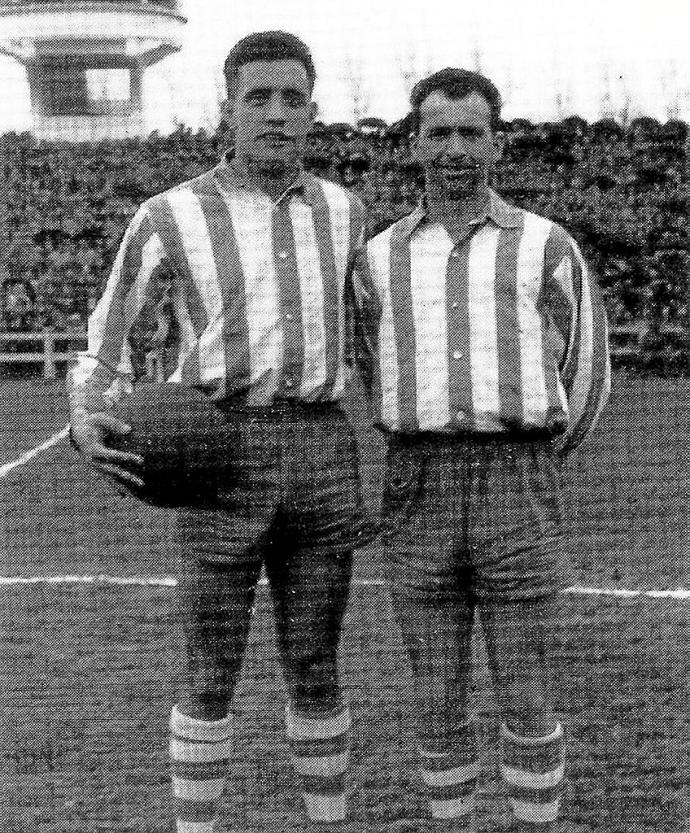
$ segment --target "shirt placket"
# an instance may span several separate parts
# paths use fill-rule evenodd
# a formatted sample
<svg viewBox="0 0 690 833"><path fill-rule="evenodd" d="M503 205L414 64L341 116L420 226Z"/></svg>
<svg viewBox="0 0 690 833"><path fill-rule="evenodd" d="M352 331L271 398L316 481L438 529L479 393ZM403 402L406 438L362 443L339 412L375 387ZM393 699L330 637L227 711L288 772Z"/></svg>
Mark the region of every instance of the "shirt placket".
<svg viewBox="0 0 690 833"><path fill-rule="evenodd" d="M279 288L281 323L283 331L283 366L277 392L278 397L294 398L299 396L304 354L304 342L302 328L302 320L301 289L290 212L290 196L286 195L272 207L272 235L275 270Z"/></svg>
<svg viewBox="0 0 690 833"><path fill-rule="evenodd" d="M446 311L447 321L450 412L452 423L460 430L469 430L472 426L473 417L470 348L469 296L469 259L471 240L480 228L475 226L463 239L454 245L448 257L446 268Z"/></svg>

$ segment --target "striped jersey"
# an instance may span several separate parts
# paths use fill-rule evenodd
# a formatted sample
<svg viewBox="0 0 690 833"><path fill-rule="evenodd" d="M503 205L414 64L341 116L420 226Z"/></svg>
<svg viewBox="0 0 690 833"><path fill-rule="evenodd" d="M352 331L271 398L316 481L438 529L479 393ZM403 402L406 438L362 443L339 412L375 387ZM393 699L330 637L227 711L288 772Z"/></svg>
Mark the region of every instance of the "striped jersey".
<svg viewBox="0 0 690 833"><path fill-rule="evenodd" d="M383 428L397 432L500 433L538 431L564 435L561 441L564 452L577 445L594 425L611 389L606 316L597 284L573 239L558 225L535 214L511 207L492 191L488 211L465 240L456 245L442 224L427 219L423 205L368 242L363 272L369 272L381 306L375 325L370 322L367 343L374 356L372 372L375 404L379 421Z"/></svg>
<svg viewBox="0 0 690 833"><path fill-rule="evenodd" d="M147 200L140 208L127 229L102 296L88 322L88 350L79 354L71 373L71 400L93 413L116 400L141 373L141 355L162 337L166 341L164 378L168 381L196 387L218 401L245 392L249 406L268 406L277 396L311 402L338 400L349 377L347 332L352 331L345 301L350 294L355 252L364 243L362 202L338 186L303 172L277 201L243 181L230 161L224 160L210 172Z"/></svg>

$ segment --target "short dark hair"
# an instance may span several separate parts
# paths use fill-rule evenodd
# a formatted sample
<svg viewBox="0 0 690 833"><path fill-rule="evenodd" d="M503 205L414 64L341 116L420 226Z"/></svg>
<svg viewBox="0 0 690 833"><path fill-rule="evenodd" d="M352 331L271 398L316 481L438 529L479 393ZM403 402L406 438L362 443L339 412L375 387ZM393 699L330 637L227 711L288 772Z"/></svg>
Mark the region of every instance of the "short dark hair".
<svg viewBox="0 0 690 833"><path fill-rule="evenodd" d="M449 67L438 71L416 83L411 92L410 99L412 110L412 125L415 133L419 133L420 121L420 109L423 102L432 92L439 91L449 98L454 99L463 98L475 91L485 98L490 108L490 122L492 130L497 130L500 126L501 96L495 85L487 78L479 73L463 69Z"/></svg>
<svg viewBox="0 0 690 833"><path fill-rule="evenodd" d="M228 95L233 95L235 88L235 83L239 69L242 65L254 61L273 61L293 59L303 64L306 70L311 92L313 90L316 74L312 57L309 49L304 42L294 35L283 31L267 31L253 33L245 37L235 44L226 59L224 66L224 73Z"/></svg>

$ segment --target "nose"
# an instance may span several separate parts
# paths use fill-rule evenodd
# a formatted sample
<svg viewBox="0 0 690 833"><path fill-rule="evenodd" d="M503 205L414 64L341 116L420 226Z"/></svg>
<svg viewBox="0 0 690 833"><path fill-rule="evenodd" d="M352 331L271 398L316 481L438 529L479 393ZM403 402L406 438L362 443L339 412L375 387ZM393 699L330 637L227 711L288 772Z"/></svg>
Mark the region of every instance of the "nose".
<svg viewBox="0 0 690 833"><path fill-rule="evenodd" d="M265 115L266 119L272 122L284 122L285 118L283 107L282 99L280 95L275 92L270 98L267 106Z"/></svg>
<svg viewBox="0 0 690 833"><path fill-rule="evenodd" d="M464 139L456 132L452 132L449 137L446 146L446 152L447 156L457 159L462 158L466 155L466 147Z"/></svg>

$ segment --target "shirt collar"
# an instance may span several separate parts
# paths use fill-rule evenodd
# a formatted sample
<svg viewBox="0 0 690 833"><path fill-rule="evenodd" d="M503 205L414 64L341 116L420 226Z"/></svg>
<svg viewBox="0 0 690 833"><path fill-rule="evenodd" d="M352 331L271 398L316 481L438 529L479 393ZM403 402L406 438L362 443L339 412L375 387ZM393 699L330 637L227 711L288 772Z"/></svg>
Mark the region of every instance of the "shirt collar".
<svg viewBox="0 0 690 833"><path fill-rule="evenodd" d="M254 187L242 174L233 163L233 157L227 153L222 156L220 161L214 170L214 175L223 189L231 191L241 189L249 193L257 191ZM305 202L309 205L313 205L315 184L313 176L300 167L299 173L295 179L274 202L277 204L293 194L300 193Z"/></svg>
<svg viewBox="0 0 690 833"><path fill-rule="evenodd" d="M522 211L506 202L493 190L489 188L489 202L484 212L477 219L472 221L471 225L480 224L488 218L501 228L516 228L522 224ZM426 200L422 198L413 212L401 221L405 224L405 236L411 236L421 223L427 219L427 211Z"/></svg>

